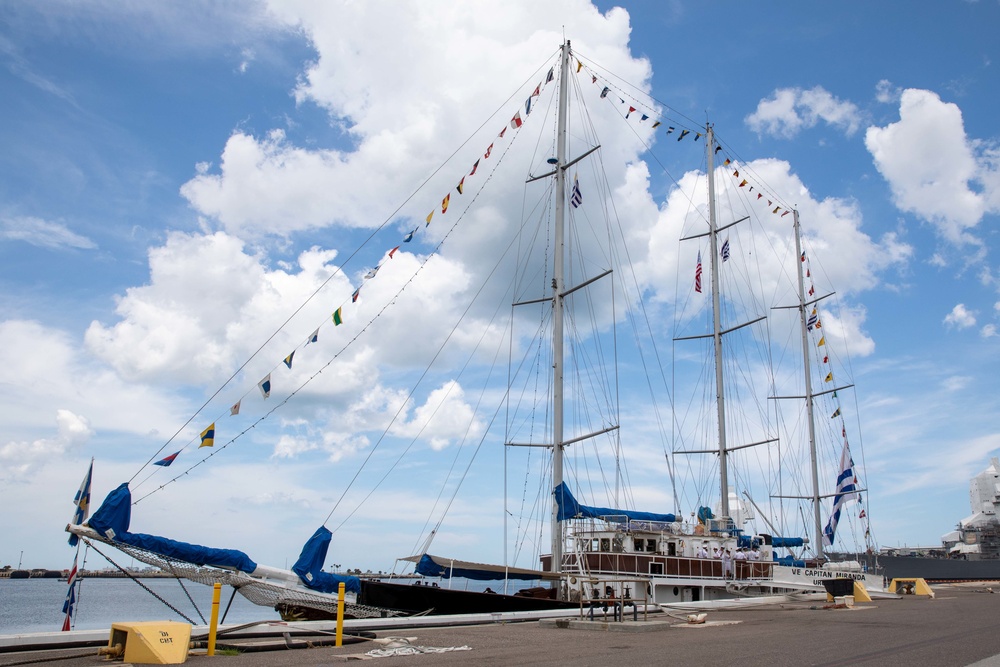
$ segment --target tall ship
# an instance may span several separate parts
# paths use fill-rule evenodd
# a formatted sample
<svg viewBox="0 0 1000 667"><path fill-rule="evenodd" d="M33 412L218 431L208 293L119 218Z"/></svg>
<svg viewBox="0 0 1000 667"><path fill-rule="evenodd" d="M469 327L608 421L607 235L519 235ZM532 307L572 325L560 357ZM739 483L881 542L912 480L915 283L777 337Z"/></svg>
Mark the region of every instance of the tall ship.
<svg viewBox="0 0 1000 667"><path fill-rule="evenodd" d="M831 562L826 552L852 532L871 547L860 475L851 453L854 425L846 421L840 396L848 391L824 320L829 292L819 288L797 209L719 137L713 124L697 124L600 68L565 42L503 118L500 131L483 138L484 149L454 171L454 182L430 212L400 214L402 233L374 268L358 272L357 288L327 321L281 362L290 369L355 316L367 322L312 377L316 377L397 304L444 243L479 242L491 267L481 285L466 291L474 317L459 320L416 380L444 379L443 387L482 385L474 412L449 416L468 420L469 458L455 459L418 550L398 557L399 572L420 574L432 586L387 576L375 580L326 571L328 551L339 526L328 517L308 540L291 569L264 566L245 553L132 531L133 490L129 481L113 491L92 517L81 516L66 529L90 548L109 546L187 580L230 585L233 592L291 617L315 618L334 613L340 584L346 591L349 617L539 610L618 603L673 606L738 604L821 590L825 579L854 579L877 592L883 578L863 561ZM661 229L630 239L621 222L632 206L623 183L610 184L603 165L624 155L603 138L683 147L695 165L668 190ZM462 507L478 516L501 514L503 553L491 564L433 547L453 508ZM177 453L151 464L145 503L203 464L221 465L225 449L247 431L226 441L222 416L192 440L187 470ZM671 234L677 244L676 295L669 309L653 301L643 282L670 273L654 263L636 267L629 246L643 243L648 250ZM501 226L484 244L482 226L496 220L499 173L522 159L522 221ZM483 447L503 452L502 507L485 507L488 495L462 486ZM402 265L397 255L433 223L448 225L422 253L415 252L383 304L358 305L360 295ZM258 392L268 401L283 365L276 362L273 370L240 396L238 387L219 410L248 411ZM634 489L628 465L663 468L657 488ZM457 361L445 348L458 337L474 350L452 370L441 369L440 360ZM383 492L418 432L366 496ZM366 457L357 474L337 477L342 500L372 457ZM380 444L394 433L391 424L371 438ZM792 351L777 353L774 340L782 340ZM260 407L261 421L277 410ZM487 296L503 305L484 307Z"/></svg>

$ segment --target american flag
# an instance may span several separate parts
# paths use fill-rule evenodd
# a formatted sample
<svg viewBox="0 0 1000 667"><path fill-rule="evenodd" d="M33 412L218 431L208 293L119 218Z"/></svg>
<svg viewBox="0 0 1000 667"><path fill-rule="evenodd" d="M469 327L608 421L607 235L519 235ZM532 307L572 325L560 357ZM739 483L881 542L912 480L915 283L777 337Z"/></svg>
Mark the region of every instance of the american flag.
<svg viewBox="0 0 1000 667"><path fill-rule="evenodd" d="M695 291L701 294L702 290L702 263L699 250L697 258L697 262L695 274Z"/></svg>

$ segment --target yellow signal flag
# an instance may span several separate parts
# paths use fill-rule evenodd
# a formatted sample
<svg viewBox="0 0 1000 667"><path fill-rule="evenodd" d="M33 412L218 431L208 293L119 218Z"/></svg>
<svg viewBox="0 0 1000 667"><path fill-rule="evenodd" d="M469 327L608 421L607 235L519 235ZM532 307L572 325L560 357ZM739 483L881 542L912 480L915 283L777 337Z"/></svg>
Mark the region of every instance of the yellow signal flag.
<svg viewBox="0 0 1000 667"><path fill-rule="evenodd" d="M198 448L205 447L214 447L215 427L215 423L213 423L200 434L201 443Z"/></svg>

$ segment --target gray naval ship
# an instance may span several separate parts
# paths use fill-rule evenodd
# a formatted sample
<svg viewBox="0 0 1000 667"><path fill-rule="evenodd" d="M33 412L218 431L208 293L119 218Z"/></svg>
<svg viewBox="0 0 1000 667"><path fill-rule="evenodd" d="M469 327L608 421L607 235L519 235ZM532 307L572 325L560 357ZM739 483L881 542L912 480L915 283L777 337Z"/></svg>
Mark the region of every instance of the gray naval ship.
<svg viewBox="0 0 1000 667"><path fill-rule="evenodd" d="M1000 507L1000 459L993 457L988 467L970 480L970 499L971 515L961 520L955 529L945 534L940 547L888 548L876 555L865 555L861 557L870 567L876 563L887 579L919 577L932 581L1000 580L1000 519L997 512Z"/></svg>

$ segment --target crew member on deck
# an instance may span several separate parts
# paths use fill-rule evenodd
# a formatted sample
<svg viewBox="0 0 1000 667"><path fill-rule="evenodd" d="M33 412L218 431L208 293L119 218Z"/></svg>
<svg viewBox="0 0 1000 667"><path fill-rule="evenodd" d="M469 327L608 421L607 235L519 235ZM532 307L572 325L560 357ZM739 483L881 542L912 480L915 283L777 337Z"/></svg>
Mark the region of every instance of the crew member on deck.
<svg viewBox="0 0 1000 667"><path fill-rule="evenodd" d="M746 568L738 563L747 561L747 552L745 547L740 547L734 555L733 560L734 576L739 577L745 577L747 573Z"/></svg>

